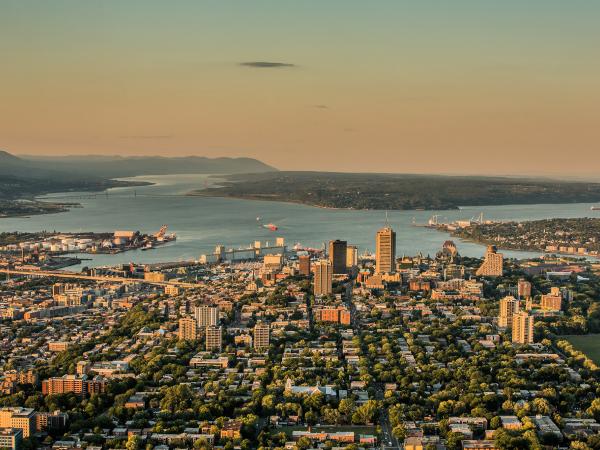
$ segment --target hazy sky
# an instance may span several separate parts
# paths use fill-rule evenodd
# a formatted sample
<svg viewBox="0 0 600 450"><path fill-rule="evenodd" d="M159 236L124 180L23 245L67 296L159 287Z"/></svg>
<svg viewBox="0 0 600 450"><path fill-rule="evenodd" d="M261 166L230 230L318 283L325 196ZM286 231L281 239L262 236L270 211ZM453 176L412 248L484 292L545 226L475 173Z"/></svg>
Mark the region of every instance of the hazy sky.
<svg viewBox="0 0 600 450"><path fill-rule="evenodd" d="M600 166L600 2L591 0L355 1L348 0L290 1L56 1L0 0L0 149L19 154L73 153L252 156L283 169L359 170L397 172L595 173Z"/></svg>

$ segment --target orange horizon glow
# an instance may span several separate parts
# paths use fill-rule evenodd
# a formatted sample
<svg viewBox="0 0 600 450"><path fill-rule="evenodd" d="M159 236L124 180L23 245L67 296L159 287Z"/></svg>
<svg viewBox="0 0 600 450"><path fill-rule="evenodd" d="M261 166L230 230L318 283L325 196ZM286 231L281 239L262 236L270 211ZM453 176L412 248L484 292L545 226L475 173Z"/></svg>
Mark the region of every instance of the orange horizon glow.
<svg viewBox="0 0 600 450"><path fill-rule="evenodd" d="M304 170L500 174L591 175L600 167L600 62L595 55L600 39L597 23L600 7L586 2L503 2L495 5L460 0L448 6L435 3L382 2L377 9L360 2L258 2L254 4L183 3L176 7L154 2L5 2L0 15L0 49L4 57L0 90L0 149L16 154L83 154L239 156L254 157L283 170Z"/></svg>

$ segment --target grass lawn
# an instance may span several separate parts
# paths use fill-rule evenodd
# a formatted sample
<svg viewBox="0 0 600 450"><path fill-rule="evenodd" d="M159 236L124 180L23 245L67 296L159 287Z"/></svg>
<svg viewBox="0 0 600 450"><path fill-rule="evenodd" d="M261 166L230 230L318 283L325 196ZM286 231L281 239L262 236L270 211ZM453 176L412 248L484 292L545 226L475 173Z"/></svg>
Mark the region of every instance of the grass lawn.
<svg viewBox="0 0 600 450"><path fill-rule="evenodd" d="M564 336L574 347L584 353L597 364L600 364L600 334L591 334L587 335L578 335Z"/></svg>

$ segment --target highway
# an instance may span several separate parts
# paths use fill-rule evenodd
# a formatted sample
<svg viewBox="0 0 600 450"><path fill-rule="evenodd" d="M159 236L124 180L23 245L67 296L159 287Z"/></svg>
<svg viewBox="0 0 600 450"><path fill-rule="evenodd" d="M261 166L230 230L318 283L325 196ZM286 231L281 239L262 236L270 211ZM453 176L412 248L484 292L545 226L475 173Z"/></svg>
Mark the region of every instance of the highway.
<svg viewBox="0 0 600 450"><path fill-rule="evenodd" d="M0 269L0 273L6 274L9 276L24 276L40 278L41 277L51 277L71 279L76 279L107 282L132 283L140 283L163 286L175 286L183 288L196 288L200 286L197 284L178 281L151 281L135 278L129 278L114 276L92 276L79 273L63 271L34 271L22 270Z"/></svg>

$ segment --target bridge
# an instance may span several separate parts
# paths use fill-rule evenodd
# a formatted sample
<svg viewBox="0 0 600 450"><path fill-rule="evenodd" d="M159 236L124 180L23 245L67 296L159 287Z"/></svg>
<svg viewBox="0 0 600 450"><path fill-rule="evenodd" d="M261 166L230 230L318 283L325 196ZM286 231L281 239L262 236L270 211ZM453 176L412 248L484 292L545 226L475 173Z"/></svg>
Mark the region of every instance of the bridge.
<svg viewBox="0 0 600 450"><path fill-rule="evenodd" d="M47 277L52 277L69 279L92 280L90 281L112 282L127 283L131 284L136 283L141 283L162 286L174 286L187 289L201 287L197 284L178 281L151 281L143 279L121 277L104 275L105 276L95 276L72 272L60 271L44 271L22 270L0 269L0 272L8 275L32 277L38 278Z"/></svg>

